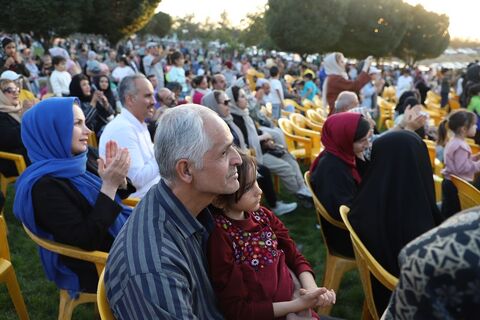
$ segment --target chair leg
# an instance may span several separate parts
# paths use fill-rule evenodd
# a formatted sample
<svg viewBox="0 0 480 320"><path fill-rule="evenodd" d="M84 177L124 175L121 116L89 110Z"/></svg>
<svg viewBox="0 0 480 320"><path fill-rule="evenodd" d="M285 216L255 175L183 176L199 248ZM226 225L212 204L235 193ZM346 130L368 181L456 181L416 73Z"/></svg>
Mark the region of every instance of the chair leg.
<svg viewBox="0 0 480 320"><path fill-rule="evenodd" d="M344 273L352 269L356 266L354 261L335 256L327 253L327 256L325 269L323 283L323 287L329 289L333 289L337 294ZM325 315L329 315L333 306L326 306L328 307L319 308L318 311L321 314Z"/></svg>
<svg viewBox="0 0 480 320"><path fill-rule="evenodd" d="M10 267L9 271L7 271L6 282L7 288L12 300L17 313L20 319L24 320L28 320L29 317L24 300L22 295L20 289L15 273L14 268Z"/></svg>
<svg viewBox="0 0 480 320"><path fill-rule="evenodd" d="M362 311L362 320L374 320L374 319L370 312L368 308L368 305L366 299L365 299L363 304Z"/></svg>
<svg viewBox="0 0 480 320"><path fill-rule="evenodd" d="M67 290L60 289L60 297L59 312L58 319L61 320L70 320L73 312L74 305L74 301L69 295Z"/></svg>

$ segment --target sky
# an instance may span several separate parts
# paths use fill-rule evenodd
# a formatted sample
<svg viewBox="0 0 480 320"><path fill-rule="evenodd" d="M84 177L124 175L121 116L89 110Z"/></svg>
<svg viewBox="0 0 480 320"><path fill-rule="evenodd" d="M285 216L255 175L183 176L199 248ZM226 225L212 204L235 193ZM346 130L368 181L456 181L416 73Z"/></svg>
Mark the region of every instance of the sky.
<svg viewBox="0 0 480 320"><path fill-rule="evenodd" d="M194 13L197 21L202 22L209 16L212 21L216 21L222 12L226 9L230 19L234 25L240 25L241 20L245 17L247 13L260 11L267 2L267 0L187 0L181 1L177 0L162 0L157 10L167 13L173 17ZM427 10L447 14L450 18L450 26L449 30L450 34L453 38L466 38L480 40L480 28L477 27L478 15L476 0L405 0L405 2L415 5L422 4Z"/></svg>

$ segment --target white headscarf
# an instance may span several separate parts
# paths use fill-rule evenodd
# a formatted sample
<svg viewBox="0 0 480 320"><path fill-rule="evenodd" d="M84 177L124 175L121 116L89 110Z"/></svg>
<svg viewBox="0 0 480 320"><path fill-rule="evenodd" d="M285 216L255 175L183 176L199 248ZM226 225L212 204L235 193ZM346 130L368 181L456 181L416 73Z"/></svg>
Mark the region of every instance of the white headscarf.
<svg viewBox="0 0 480 320"><path fill-rule="evenodd" d="M339 75L343 77L344 79L348 79L348 75L344 67L340 66L337 61L336 56L338 54L342 54L338 52L333 52L325 57L323 66L324 64L325 73L327 74L327 78L325 80L323 84L322 91L322 98L323 106L327 106L328 105L327 100L327 86L328 80L330 75Z"/></svg>
<svg viewBox="0 0 480 320"><path fill-rule="evenodd" d="M4 95L2 91L0 91L0 112L2 112L6 113L13 118L18 122L21 123L22 108L22 104L19 102L17 106L12 105L12 104L7 97L7 96Z"/></svg>

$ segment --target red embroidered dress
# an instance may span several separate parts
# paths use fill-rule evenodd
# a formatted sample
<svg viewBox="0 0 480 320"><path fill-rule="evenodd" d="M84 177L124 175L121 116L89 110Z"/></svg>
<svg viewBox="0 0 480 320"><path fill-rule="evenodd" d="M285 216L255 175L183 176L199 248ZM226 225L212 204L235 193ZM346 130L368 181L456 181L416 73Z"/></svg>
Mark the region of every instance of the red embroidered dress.
<svg viewBox="0 0 480 320"><path fill-rule="evenodd" d="M261 320L274 319L272 302L290 301L294 290L294 284L287 266L297 275L305 271L313 272L310 265L298 251L285 226L272 212L262 206L257 212L245 212L245 220L233 220L222 214L215 215L216 226L209 239L208 252L210 278L218 299L220 308L226 319L236 319Z"/></svg>

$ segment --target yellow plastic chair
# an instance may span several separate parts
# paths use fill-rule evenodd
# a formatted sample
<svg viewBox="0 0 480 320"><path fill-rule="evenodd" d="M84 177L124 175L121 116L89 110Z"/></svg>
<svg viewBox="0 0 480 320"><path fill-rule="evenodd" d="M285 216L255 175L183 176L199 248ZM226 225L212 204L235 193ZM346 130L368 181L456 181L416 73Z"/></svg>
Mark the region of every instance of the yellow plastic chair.
<svg viewBox="0 0 480 320"><path fill-rule="evenodd" d="M327 244L325 236L321 227L321 233L326 249L327 254L324 274L322 286L334 290L338 293L339 286L344 274L356 267L356 263L354 259L334 254ZM317 215L318 222L321 226L322 224L321 218L325 219L330 224L342 230L347 230L346 226L332 217L329 214L317 198L312 188L310 181L310 172L306 170L304 177L307 187L311 191ZM320 308L319 313L326 315L330 314L332 306L327 306L329 307Z"/></svg>
<svg viewBox="0 0 480 320"><path fill-rule="evenodd" d="M95 132L91 131L89 135L88 136L88 140L87 142L89 146L96 148L98 148L98 143L97 138Z"/></svg>
<svg viewBox="0 0 480 320"><path fill-rule="evenodd" d="M340 214L344 223L350 234L356 259L365 296L364 310L363 311L364 318L377 320L381 316L375 306L371 281L371 276L375 277L382 285L392 292L398 283L398 278L395 277L383 268L371 254L365 246L352 227L348 219L349 208L345 206L340 206ZM365 303L370 314L370 317L366 316Z"/></svg>
<svg viewBox="0 0 480 320"><path fill-rule="evenodd" d="M292 99L284 99L283 103L284 103L285 106L290 105L294 106L296 112L304 112L308 109L305 108L294 100Z"/></svg>
<svg viewBox="0 0 480 320"><path fill-rule="evenodd" d="M465 140L469 145L471 149L472 155L473 155L480 152L480 147L479 145L475 143L474 139L468 138L465 139Z"/></svg>
<svg viewBox="0 0 480 320"><path fill-rule="evenodd" d="M94 263L99 276L105 267L108 253L99 251L88 251L72 246L58 243L58 242L40 238L34 234L24 225L24 230L35 243L41 247L55 253L80 260ZM60 292L59 312L58 317L59 320L70 320L73 312L77 305L87 303L96 303L97 299L96 293L79 293L78 299L72 299L67 290L59 288Z"/></svg>
<svg viewBox="0 0 480 320"><path fill-rule="evenodd" d="M125 198L127 199L123 199L122 202L124 205L132 207L137 207L135 206L139 203L140 199L138 198Z"/></svg>
<svg viewBox="0 0 480 320"><path fill-rule="evenodd" d="M445 165L436 158L436 142L427 139L423 139L427 147L431 164L432 168L433 171L435 175L442 176L441 172L444 166Z"/></svg>
<svg viewBox="0 0 480 320"><path fill-rule="evenodd" d="M385 127L389 130L393 128L394 127L394 123L393 119L389 119L385 120Z"/></svg>
<svg viewBox="0 0 480 320"><path fill-rule="evenodd" d="M458 177L454 175L450 175L450 179L457 189L461 207L461 210L463 210L474 207L480 205L480 191L468 182L463 179Z"/></svg>
<svg viewBox="0 0 480 320"><path fill-rule="evenodd" d="M7 288L17 313L20 319L25 320L29 319L29 316L26 307L13 266L11 262L10 254L7 236L7 230L5 221L3 215L0 215L0 283L6 283Z"/></svg>
<svg viewBox="0 0 480 320"><path fill-rule="evenodd" d="M296 135L309 138L312 142L312 147L311 152L310 159L306 158L308 164L309 163L313 162L318 155L321 151L321 143L320 139L321 135L321 131L318 130L318 126L315 126L316 130L312 130L309 126L309 122L307 118L300 114L290 114L291 125L292 124L294 132Z"/></svg>
<svg viewBox="0 0 480 320"><path fill-rule="evenodd" d="M260 78L264 78L265 76L263 73L259 72L253 68L247 69L246 80L249 87L250 91L254 91L256 88L256 80Z"/></svg>
<svg viewBox="0 0 480 320"><path fill-rule="evenodd" d="M314 105L318 108L323 108L323 103L321 98L317 95L315 95L313 99L313 101Z"/></svg>
<svg viewBox="0 0 480 320"><path fill-rule="evenodd" d="M323 127L323 123L321 124L315 121L313 121L307 117L301 114L297 113L294 113L290 114L289 119L293 121L294 123L303 128L315 131L321 133ZM314 110L307 110L315 113L317 112Z"/></svg>
<svg viewBox="0 0 480 320"><path fill-rule="evenodd" d="M436 105L440 105L441 100L441 96L433 91L431 90L430 89L427 93L425 101L425 105L430 105L428 104Z"/></svg>
<svg viewBox="0 0 480 320"><path fill-rule="evenodd" d="M438 202L442 201L442 186L443 178L435 174L433 176L435 192L435 197L437 202Z"/></svg>
<svg viewBox="0 0 480 320"><path fill-rule="evenodd" d="M6 152L0 152L0 159L11 160L9 161L14 161L18 174L21 175L26 168L26 164L24 159L22 155ZM2 193L6 196L7 190L8 185L13 182L15 182L18 177L18 176L9 177L5 177L4 175L0 173L0 185L1 185L0 189Z"/></svg>
<svg viewBox="0 0 480 320"><path fill-rule="evenodd" d="M308 159L307 161L311 159L312 151L312 142L310 138L300 136L295 134L293 125L290 120L285 118L278 119L278 124L280 128L284 134L287 146L287 150L297 159Z"/></svg>
<svg viewBox="0 0 480 320"><path fill-rule="evenodd" d="M104 280L104 269L101 274L100 274L97 291L97 304L101 320L115 320L115 318L111 309L110 308L107 298Z"/></svg>
<svg viewBox="0 0 480 320"><path fill-rule="evenodd" d="M394 118L395 108L395 104L391 103L380 97L377 97L377 99L379 110L378 128L382 128L384 125L386 120L388 119L393 120Z"/></svg>
<svg viewBox="0 0 480 320"><path fill-rule="evenodd" d="M385 87L382 93L382 97L387 101L393 103L397 103L396 90L394 86L388 86L390 87Z"/></svg>
<svg viewBox="0 0 480 320"><path fill-rule="evenodd" d="M323 128L323 125L325 121L326 117L324 117L321 113L316 110L312 110L314 109L310 110L307 110L306 115L309 120L313 123L317 124L319 127ZM321 128L320 131L321 133Z"/></svg>

